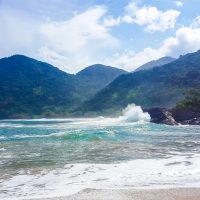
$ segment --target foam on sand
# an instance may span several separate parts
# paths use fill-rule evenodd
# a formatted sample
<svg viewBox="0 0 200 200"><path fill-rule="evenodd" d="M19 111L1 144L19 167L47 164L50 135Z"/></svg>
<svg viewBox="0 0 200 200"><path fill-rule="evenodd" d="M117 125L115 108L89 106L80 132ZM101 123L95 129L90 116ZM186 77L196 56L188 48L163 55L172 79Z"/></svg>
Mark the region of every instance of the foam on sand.
<svg viewBox="0 0 200 200"><path fill-rule="evenodd" d="M200 187L200 157L196 155L191 157L185 156L179 156L163 159L144 159L115 164L69 164L64 167L65 168L52 170L51 171L45 170L38 174L33 174L29 173L16 176L0 184L0 199L11 200L54 197L70 195L74 194L86 188L103 189L146 189L176 187ZM2 193L5 189L8 193Z"/></svg>

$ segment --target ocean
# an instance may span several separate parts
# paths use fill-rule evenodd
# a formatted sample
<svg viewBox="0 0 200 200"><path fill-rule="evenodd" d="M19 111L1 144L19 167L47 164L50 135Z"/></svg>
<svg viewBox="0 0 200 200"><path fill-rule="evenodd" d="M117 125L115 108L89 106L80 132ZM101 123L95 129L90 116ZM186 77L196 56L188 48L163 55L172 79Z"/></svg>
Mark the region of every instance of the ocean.
<svg viewBox="0 0 200 200"><path fill-rule="evenodd" d="M183 187L200 187L200 126L173 126L161 125L150 123L148 114L142 113L140 109L125 110L124 116L116 118L109 118L99 117L95 118L63 119L10 120L4 120L0 121L0 200L12 200L38 198L64 196L74 194L85 188L116 189L129 188L160 188Z"/></svg>

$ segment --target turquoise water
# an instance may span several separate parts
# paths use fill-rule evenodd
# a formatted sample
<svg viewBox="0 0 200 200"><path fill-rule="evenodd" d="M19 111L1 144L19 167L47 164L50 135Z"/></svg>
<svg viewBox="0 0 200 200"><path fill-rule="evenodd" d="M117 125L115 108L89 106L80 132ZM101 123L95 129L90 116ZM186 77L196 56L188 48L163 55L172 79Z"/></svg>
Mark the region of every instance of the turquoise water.
<svg viewBox="0 0 200 200"><path fill-rule="evenodd" d="M76 192L85 187L103 188L110 187L116 188L131 187L137 187L170 186L174 185L183 186L187 185L196 186L200 186L200 156L200 126L168 126L142 122L128 123L120 122L117 120L107 118L96 118L92 119L76 119L38 120L8 120L0 121L0 199L15 199L35 197L67 195ZM149 181L146 181L148 176Z"/></svg>

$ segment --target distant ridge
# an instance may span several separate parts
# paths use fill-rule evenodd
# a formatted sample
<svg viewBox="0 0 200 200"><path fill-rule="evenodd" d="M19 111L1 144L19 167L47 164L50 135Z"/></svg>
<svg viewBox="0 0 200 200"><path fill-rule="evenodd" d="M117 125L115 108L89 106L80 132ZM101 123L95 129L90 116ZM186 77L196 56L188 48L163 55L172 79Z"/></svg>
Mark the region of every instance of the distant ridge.
<svg viewBox="0 0 200 200"><path fill-rule="evenodd" d="M159 67L166 64L170 63L176 60L175 58L169 57L164 57L160 58L161 59L151 61L141 66L134 71L135 72L142 70L146 70L151 69L155 67Z"/></svg>
<svg viewBox="0 0 200 200"><path fill-rule="evenodd" d="M106 66L101 64L96 64L88 67L87 67L76 74L76 79L78 79L78 81L79 85L77 85L79 89L81 96L85 96L88 98L92 97L94 95L110 83L116 78L120 75L124 74L128 73L127 72L121 69L115 68L110 66ZM83 99L86 100L86 99L87 98Z"/></svg>
<svg viewBox="0 0 200 200"><path fill-rule="evenodd" d="M112 76L113 78L118 76L124 73L127 73L127 71L117 68L109 66L107 66L100 64L96 64L89 66L77 73L76 75L80 77L94 78L94 77L96 78L102 76L107 76L103 78L109 79L108 78L108 76Z"/></svg>
<svg viewBox="0 0 200 200"><path fill-rule="evenodd" d="M177 102L184 99L184 95L188 90L195 89L200 89L200 51L193 53L187 54L174 61L159 67L157 67L147 70L141 70L137 72L128 74L122 75L117 78L105 88L99 92L91 99L84 103L80 109L82 113L94 113L106 115L114 114L131 103L136 103L134 104L140 105L144 108L161 107L170 108L176 105Z"/></svg>

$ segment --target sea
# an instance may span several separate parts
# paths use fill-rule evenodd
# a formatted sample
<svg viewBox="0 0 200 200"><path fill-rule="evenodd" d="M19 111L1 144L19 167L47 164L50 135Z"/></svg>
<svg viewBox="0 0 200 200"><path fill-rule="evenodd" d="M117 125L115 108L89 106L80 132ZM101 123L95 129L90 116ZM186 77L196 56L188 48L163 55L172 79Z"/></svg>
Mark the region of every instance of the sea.
<svg viewBox="0 0 200 200"><path fill-rule="evenodd" d="M129 105L123 112L122 116L114 118L107 118L103 117L89 118L48 119L4 120L0 121L0 200L12 200L31 199L66 196L74 194L86 188L103 189L145 189L182 187L200 187L200 126L185 126L181 125L175 126L162 125L150 123L150 116L142 111L140 107L133 105Z"/></svg>

